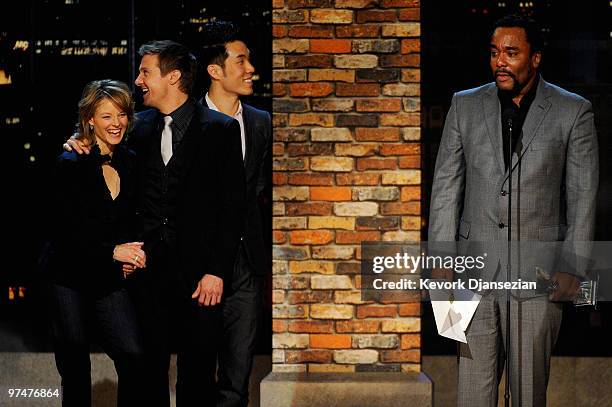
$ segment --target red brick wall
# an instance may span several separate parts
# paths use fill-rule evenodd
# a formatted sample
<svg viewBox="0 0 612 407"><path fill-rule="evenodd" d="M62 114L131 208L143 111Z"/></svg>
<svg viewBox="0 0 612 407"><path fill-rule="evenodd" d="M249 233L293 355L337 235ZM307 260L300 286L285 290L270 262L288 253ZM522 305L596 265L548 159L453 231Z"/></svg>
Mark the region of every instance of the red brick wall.
<svg viewBox="0 0 612 407"><path fill-rule="evenodd" d="M361 301L359 267L360 241L414 241L420 239L421 220L420 169L420 17L419 0L273 0L274 188L273 371L296 372L420 371L420 303L366 303Z"/></svg>

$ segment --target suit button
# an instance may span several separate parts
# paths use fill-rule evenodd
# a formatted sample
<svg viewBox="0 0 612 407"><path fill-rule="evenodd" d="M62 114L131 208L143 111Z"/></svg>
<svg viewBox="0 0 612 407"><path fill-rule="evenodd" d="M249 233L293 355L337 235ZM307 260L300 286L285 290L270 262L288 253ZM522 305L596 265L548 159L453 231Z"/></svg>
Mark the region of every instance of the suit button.
<svg viewBox="0 0 612 407"><path fill-rule="evenodd" d="M506 226L505 225L503 222L500 222L498 225L499 228L502 229Z"/></svg>
<svg viewBox="0 0 612 407"><path fill-rule="evenodd" d="M501 191L501 196L506 196L507 194L508 193L504 190Z"/></svg>
<svg viewBox="0 0 612 407"><path fill-rule="evenodd" d="M167 225L168 223L168 219L166 218L165 217L162 221L163 226L164 225Z"/></svg>

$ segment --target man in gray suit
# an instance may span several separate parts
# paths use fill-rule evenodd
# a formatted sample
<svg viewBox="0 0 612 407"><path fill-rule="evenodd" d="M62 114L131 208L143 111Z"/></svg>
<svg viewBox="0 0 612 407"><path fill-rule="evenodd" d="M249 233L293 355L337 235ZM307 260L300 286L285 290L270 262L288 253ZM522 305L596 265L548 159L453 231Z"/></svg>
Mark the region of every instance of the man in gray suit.
<svg viewBox="0 0 612 407"><path fill-rule="evenodd" d="M532 20L519 16L508 16L495 23L490 39L490 65L496 81L477 88L455 93L447 116L436 163L430 210L429 241L456 241L460 249L473 242L500 243L500 252L493 262L494 273L486 279L499 279L506 276L505 248L508 237L509 176L512 172L512 241L558 241L565 245L592 240L594 235L595 201L598 184L598 149L591 104L583 98L546 82L538 73L542 55L540 33ZM577 291L579 279L571 274L558 272L552 278L557 289L550 298L539 296L524 298L511 297L510 382L513 406L545 406L550 357L561 323L561 304L549 301L570 297ZM506 339L506 292L493 291L483 297L466 332L467 344L461 344L458 392L458 406L497 406L497 390L505 360L504 343ZM512 160L507 159L510 141L512 145ZM510 119L515 130L509 132L507 124Z"/></svg>

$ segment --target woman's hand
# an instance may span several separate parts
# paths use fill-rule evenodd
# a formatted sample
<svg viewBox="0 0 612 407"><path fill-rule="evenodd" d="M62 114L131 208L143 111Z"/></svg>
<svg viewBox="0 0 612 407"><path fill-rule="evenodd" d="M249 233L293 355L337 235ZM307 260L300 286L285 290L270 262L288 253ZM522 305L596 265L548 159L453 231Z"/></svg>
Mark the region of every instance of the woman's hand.
<svg viewBox="0 0 612 407"><path fill-rule="evenodd" d="M142 268L146 267L146 255L142 248L143 242L131 242L115 246L113 253L113 259L128 265L131 265L135 268ZM124 272L125 275L125 269Z"/></svg>

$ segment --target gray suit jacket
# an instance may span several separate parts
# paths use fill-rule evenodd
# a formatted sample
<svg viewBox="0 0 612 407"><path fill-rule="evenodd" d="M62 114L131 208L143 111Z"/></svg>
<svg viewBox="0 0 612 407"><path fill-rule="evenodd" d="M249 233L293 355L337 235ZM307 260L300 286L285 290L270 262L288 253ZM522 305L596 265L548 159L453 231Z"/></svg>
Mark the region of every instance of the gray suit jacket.
<svg viewBox="0 0 612 407"><path fill-rule="evenodd" d="M585 248L580 242L592 240L594 235L595 208L598 183L598 146L591 105L586 99L548 83L540 78L535 98L525 119L520 140L512 161L512 190L513 197L512 240L529 241L563 242L564 250L579 251ZM436 163L430 209L429 241L458 241L457 249L464 254L468 248L482 247L474 242L486 242L487 250L497 251L489 254L487 271L483 276L492 279L498 264L505 264L505 247L502 243L507 241L508 185L509 172L504 169L501 114L496 84L490 83L481 87L456 93L446 119ZM533 275L533 263L523 267L530 276L520 276L524 280Z"/></svg>

